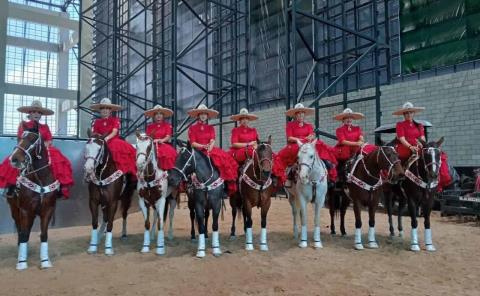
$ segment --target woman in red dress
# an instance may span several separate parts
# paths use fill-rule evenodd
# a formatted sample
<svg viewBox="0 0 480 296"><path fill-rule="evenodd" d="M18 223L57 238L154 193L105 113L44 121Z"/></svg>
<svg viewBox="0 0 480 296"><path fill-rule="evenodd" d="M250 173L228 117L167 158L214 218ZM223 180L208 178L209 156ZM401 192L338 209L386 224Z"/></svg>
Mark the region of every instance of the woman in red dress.
<svg viewBox="0 0 480 296"><path fill-rule="evenodd" d="M165 119L172 116L173 112L171 109L165 108L157 104L153 109L148 110L144 113L146 117L153 118L153 122L147 126L146 130L146 134L151 137L156 145L157 151L157 157L159 166L162 170L166 171L174 168L177 154L175 149L170 143L173 132L171 124L165 121Z"/></svg>
<svg viewBox="0 0 480 296"><path fill-rule="evenodd" d="M188 115L193 118L198 119L196 123L190 126L188 132L188 138L191 146L210 156L213 164L220 172L220 177L227 182L228 195L232 195L236 190L236 184L238 165L231 155L219 148L215 146L215 140L216 136L214 127L208 124L208 119L216 117L219 113L215 110L209 109L203 103L197 108L188 111Z"/></svg>
<svg viewBox="0 0 480 296"><path fill-rule="evenodd" d="M284 183L286 180L286 174L285 172L287 167L293 165L296 161L299 148L297 141L304 143L313 141L315 137L314 129L312 124L305 122L305 116L310 115L314 113L314 109L305 107L299 102L295 107L285 112L286 116L295 118L295 120L288 122L286 126L287 145L277 153L274 159L273 174L278 177L279 185ZM335 181L337 176L336 170L334 166L337 162L334 153L333 148L329 146L320 140L317 140L316 148L319 156L322 160L324 160L328 169L329 181Z"/></svg>
<svg viewBox="0 0 480 296"><path fill-rule="evenodd" d="M254 149L258 148L257 147L258 142L258 134L256 129L249 126L249 122L259 119L257 116L248 112L247 108L242 108L239 114L233 115L230 118L234 121L238 121L240 125L232 129L231 136L231 147L229 152L239 165L239 166L243 165L246 159L252 157Z"/></svg>
<svg viewBox="0 0 480 296"><path fill-rule="evenodd" d="M342 121L343 124L338 128L336 130L337 143L335 147L334 147L336 159L339 161L345 161L349 159L355 155L360 149L363 145L363 153L368 154L376 149L376 146L370 144L364 145L365 143L361 127L352 124L353 120L359 120L365 118L365 117L362 113L354 112L350 108L346 108L343 112L334 116L334 120Z"/></svg>
<svg viewBox="0 0 480 296"><path fill-rule="evenodd" d="M54 112L47 108L43 108L40 101L33 101L30 106L24 106L17 109L19 112L28 114L29 121L25 122L25 125L29 128L33 128L36 122L38 125L39 132L48 150L52 171L55 179L59 181L61 185L61 194L63 199L67 199L69 196L69 188L74 184L72 174L71 162L56 148L52 144L52 134L47 124L39 123L42 115L46 116L55 114ZM12 198L16 184L16 180L19 174L19 170L11 166L9 157L7 157L0 166L0 188L8 188L6 195ZM20 124L17 133L17 139L21 139L23 132L22 124Z"/></svg>
<svg viewBox="0 0 480 296"><path fill-rule="evenodd" d="M403 107L394 112L393 115L402 116L404 117L404 121L398 122L396 125L396 134L397 138L400 143L396 146L396 149L402 162L405 163L414 151L418 151L422 148L422 144L416 140L421 139L425 141L424 127L420 124L414 121L415 114L424 110L424 107L415 107L411 102L406 102ZM440 174L438 189L440 191L451 183L451 177L448 170L447 155L442 150L440 157L441 157Z"/></svg>
<svg viewBox="0 0 480 296"><path fill-rule="evenodd" d="M132 178L136 179L136 150L131 144L119 138L120 121L117 117L112 116L112 112L118 111L122 109L121 105L112 104L110 99L104 97L100 103L91 105L90 109L96 112L100 112L101 118L95 119L95 120L92 126L92 132L103 136L111 153L116 166L117 170L121 170L124 174L129 174Z"/></svg>

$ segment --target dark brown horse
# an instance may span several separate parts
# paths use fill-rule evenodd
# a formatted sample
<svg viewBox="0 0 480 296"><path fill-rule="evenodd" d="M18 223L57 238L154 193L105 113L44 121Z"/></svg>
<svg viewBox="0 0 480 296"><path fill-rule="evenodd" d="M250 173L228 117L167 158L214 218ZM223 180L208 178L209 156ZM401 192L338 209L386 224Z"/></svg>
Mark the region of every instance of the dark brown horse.
<svg viewBox="0 0 480 296"><path fill-rule="evenodd" d="M122 238L126 238L126 221L133 194L136 188L136 180L133 180L132 176L125 175L120 171L116 167L104 137L96 134L92 134L89 129L88 134L89 139L85 148L85 175L88 182L89 194L89 205L92 217L92 228L90 244L88 249L88 253L96 253L98 248L99 235L98 230L98 207L101 206L103 213L103 218L106 225L105 250L105 255L113 255L112 236L113 223L119 200L122 204L122 215L123 221Z"/></svg>
<svg viewBox="0 0 480 296"><path fill-rule="evenodd" d="M260 246L260 251L268 251L267 236L267 216L271 203L271 196L274 190L271 175L273 159L273 152L271 146L271 137L269 137L267 142L261 143L258 146L253 152L253 157L247 160L239 175L239 190L236 197L231 201L232 209L232 237L235 237L235 227L236 211L239 205L239 199L241 202L241 206L243 214L245 232L246 236L245 249L249 251L254 249L253 242L252 223L252 207L260 208L261 212L261 223Z"/></svg>
<svg viewBox="0 0 480 296"><path fill-rule="evenodd" d="M15 222L18 235L18 261L16 266L17 270L22 270L27 268L28 244L30 233L36 216L40 216L40 223L41 231L40 238L41 242L40 253L41 268L48 268L52 267L48 253L48 225L55 211L56 200L59 195L59 189L60 185L53 175L50 165L48 151L39 133L37 123L32 129L28 129L22 121L24 132L10 158L11 165L22 170L17 182L17 187L12 198L7 199L10 206L12 216Z"/></svg>
<svg viewBox="0 0 480 296"><path fill-rule="evenodd" d="M350 197L353 201L355 217L355 249L359 250L363 249L361 234L362 221L361 220L361 206L367 206L369 213L369 220L368 243L369 248L379 248L375 236L375 215L378 205L381 193L381 189L384 182L390 182L394 183L405 174L397 154L394 148L389 146L380 146L378 149L365 156L361 153L353 165L348 176L348 188Z"/></svg>
<svg viewBox="0 0 480 296"><path fill-rule="evenodd" d="M335 184L335 186L328 189L327 194L327 204L328 204L331 221L330 228L331 235L336 235L335 221L335 217L339 214L340 218L340 229L342 236L346 236L345 223L345 217L347 209L350 204L350 198L347 192L348 192L346 177L347 172L346 172L348 161L339 161L338 166L338 180Z"/></svg>

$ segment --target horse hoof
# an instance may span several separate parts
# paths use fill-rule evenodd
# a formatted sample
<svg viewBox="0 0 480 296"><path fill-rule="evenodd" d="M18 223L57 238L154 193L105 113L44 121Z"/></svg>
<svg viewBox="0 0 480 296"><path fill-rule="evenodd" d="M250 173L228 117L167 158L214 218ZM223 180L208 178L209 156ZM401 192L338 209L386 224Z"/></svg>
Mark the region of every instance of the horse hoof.
<svg viewBox="0 0 480 296"><path fill-rule="evenodd" d="M28 268L28 266L27 262L20 262L16 264L16 269L19 270L24 270Z"/></svg>
<svg viewBox="0 0 480 296"><path fill-rule="evenodd" d="M346 237L347 235L347 233L345 231L343 234L342 232L342 237Z"/></svg>
<svg viewBox="0 0 480 296"><path fill-rule="evenodd" d="M231 235L229 238L229 241L234 241L238 238L234 235Z"/></svg>
<svg viewBox="0 0 480 296"><path fill-rule="evenodd" d="M264 244L260 244L260 250L262 251L266 251L264 252L269 251L268 245L265 243Z"/></svg>
<svg viewBox="0 0 480 296"><path fill-rule="evenodd" d="M419 252L420 250L420 248L418 244L413 244L415 245L411 245L410 250L414 252Z"/></svg>
<svg viewBox="0 0 480 296"><path fill-rule="evenodd" d="M163 247L157 247L155 253L158 255L165 255L165 248Z"/></svg>
<svg viewBox="0 0 480 296"><path fill-rule="evenodd" d="M245 248L246 251L253 251L254 249L254 247L252 243L246 243Z"/></svg>
<svg viewBox="0 0 480 296"><path fill-rule="evenodd" d="M299 247L302 248L306 248L308 245L306 241L302 241L299 243Z"/></svg>
<svg viewBox="0 0 480 296"><path fill-rule="evenodd" d="M195 238L191 238L191 243L197 243L197 239Z"/></svg>
<svg viewBox="0 0 480 296"><path fill-rule="evenodd" d="M204 258L206 254L205 255L205 251L197 251L196 256L198 258Z"/></svg>
<svg viewBox="0 0 480 296"><path fill-rule="evenodd" d="M377 242L369 242L368 244L368 248L371 249L377 249L379 248L379 244L378 246Z"/></svg>
<svg viewBox="0 0 480 296"><path fill-rule="evenodd" d="M53 266L50 260L48 258L46 261L42 261L40 267L42 269L47 269L53 267Z"/></svg>
<svg viewBox="0 0 480 296"><path fill-rule="evenodd" d="M124 241L126 241L128 238L126 234L125 234L121 236L121 240Z"/></svg>
<svg viewBox="0 0 480 296"><path fill-rule="evenodd" d="M315 249L319 249L323 248L323 246L321 242L320 241L318 242L314 242L314 245L313 245Z"/></svg>
<svg viewBox="0 0 480 296"><path fill-rule="evenodd" d="M331 236L333 237L336 237L336 232L331 232Z"/></svg>
<svg viewBox="0 0 480 296"><path fill-rule="evenodd" d="M97 247L95 246L90 246L87 251L88 254L96 254L97 252Z"/></svg>
<svg viewBox="0 0 480 296"><path fill-rule="evenodd" d="M404 232L402 231L400 231L398 235L399 237L403 238L404 236Z"/></svg>
<svg viewBox="0 0 480 296"><path fill-rule="evenodd" d="M113 256L114 254L114 252L113 248L107 248L109 249L105 249L105 255L108 256Z"/></svg>
<svg viewBox="0 0 480 296"><path fill-rule="evenodd" d="M222 255L222 251L221 251L220 247L214 247L212 252L213 256L218 257Z"/></svg>
<svg viewBox="0 0 480 296"><path fill-rule="evenodd" d="M150 248L148 246L144 246L144 248L143 246L140 252L143 253L149 253L150 252Z"/></svg>
<svg viewBox="0 0 480 296"><path fill-rule="evenodd" d="M364 248L363 244L359 243L356 243L354 246L355 250L364 250Z"/></svg>
<svg viewBox="0 0 480 296"><path fill-rule="evenodd" d="M431 244L430 245L426 245L426 247L425 245L426 251L432 252L435 252L436 250L435 246Z"/></svg>
<svg viewBox="0 0 480 296"><path fill-rule="evenodd" d="M168 235L167 238L169 241L173 241L174 237L173 238L173 233L172 235Z"/></svg>

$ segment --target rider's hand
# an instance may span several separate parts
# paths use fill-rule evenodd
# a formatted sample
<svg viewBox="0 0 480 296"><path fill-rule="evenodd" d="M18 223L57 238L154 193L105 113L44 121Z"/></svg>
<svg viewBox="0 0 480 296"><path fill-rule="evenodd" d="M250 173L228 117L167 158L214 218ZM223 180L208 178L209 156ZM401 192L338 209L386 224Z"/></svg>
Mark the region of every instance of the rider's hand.
<svg viewBox="0 0 480 296"><path fill-rule="evenodd" d="M308 136L305 138L309 141L313 141L315 138L316 137L312 134Z"/></svg>
<svg viewBox="0 0 480 296"><path fill-rule="evenodd" d="M359 146L365 145L364 144L365 142L361 140L360 140L355 143Z"/></svg>
<svg viewBox="0 0 480 296"><path fill-rule="evenodd" d="M416 153L417 151L417 147L413 145L412 145L409 147L412 152Z"/></svg>

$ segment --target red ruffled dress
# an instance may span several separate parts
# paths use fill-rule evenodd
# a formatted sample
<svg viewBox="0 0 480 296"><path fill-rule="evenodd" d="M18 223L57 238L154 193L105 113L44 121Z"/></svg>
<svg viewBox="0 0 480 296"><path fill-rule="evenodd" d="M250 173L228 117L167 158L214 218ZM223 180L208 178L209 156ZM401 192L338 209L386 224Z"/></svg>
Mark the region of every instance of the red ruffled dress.
<svg viewBox="0 0 480 296"><path fill-rule="evenodd" d="M177 155L175 148L169 143L159 143L156 145L157 149L157 158L159 166L163 170L169 170L175 167L175 163ZM160 122L155 122L148 125L146 131L147 135L155 139L162 139L173 134L171 124L164 121Z"/></svg>
<svg viewBox="0 0 480 296"><path fill-rule="evenodd" d="M209 152L206 150L200 150L204 153L209 155L211 159L214 166L218 169L220 173L220 177L226 181L234 181L227 183L229 194L235 193L236 189L236 184L238 165L237 163L230 154L217 147L213 147L213 149ZM209 144L211 140L216 138L215 131L214 127L200 121L198 121L189 127L188 134L188 138L190 143L196 143L204 145Z"/></svg>
<svg viewBox="0 0 480 296"><path fill-rule="evenodd" d="M337 144L334 148L336 159L339 161L344 161L349 159L357 153L361 148L357 146L350 146L341 144L344 140L348 141L355 142L359 141L360 137L363 136L363 132L359 126L349 126L344 124L340 127L336 129L336 135L338 140ZM368 154L376 150L377 148L375 145L367 144L363 149L364 154Z"/></svg>
<svg viewBox="0 0 480 296"><path fill-rule="evenodd" d="M117 169L122 171L125 174L132 174L135 178L136 174L136 150L132 145L125 141L119 138L118 134L107 142L107 145L111 153ZM106 118L100 118L95 120L92 127L92 132L105 136L111 133L115 129L120 130L120 122L118 118L114 117L110 117Z"/></svg>
<svg viewBox="0 0 480 296"><path fill-rule="evenodd" d="M238 143L249 143L258 139L258 134L256 129L251 127L239 126L240 127L233 128L231 134L231 144ZM246 147L236 148L232 146L228 152L235 159L239 165L243 164L247 158L251 158L253 154L253 146Z"/></svg>
<svg viewBox="0 0 480 296"><path fill-rule="evenodd" d="M69 198L69 188L74 184L71 165L70 161L56 148L51 145L47 147L49 155L50 162L54 178L60 182L62 194L65 198ZM16 180L19 174L19 170L11 166L9 158L8 156L0 166L0 188L5 188L16 184ZM39 132L44 142L45 141L52 141L53 137L47 124L43 124L39 123ZM20 125L17 132L17 138L20 139L23 133L23 127ZM24 124L29 128L33 128L34 123L33 121L29 121Z"/></svg>
<svg viewBox="0 0 480 296"><path fill-rule="evenodd" d="M417 139L424 135L424 127L420 124L416 124L411 121L405 120L396 124L396 132L397 138L404 137L409 144L416 146L417 144ZM438 190L440 191L451 183L452 179L449 173L447 159L448 161L448 157L446 153L442 151L440 157L441 159L439 184L438 185ZM403 161L407 160L411 155L411 150L407 147L400 143L396 145L396 149L400 159Z"/></svg>
<svg viewBox="0 0 480 296"><path fill-rule="evenodd" d="M274 159L273 173L279 178L279 183L283 184L287 178L286 173L286 168L296 163L299 148L298 144L293 142L289 142L286 146L278 152ZM302 142L306 142L309 135L313 135L314 133L313 125L308 123L301 123L295 120L287 123L286 128L286 137L294 137L299 138ZM337 163L333 147L329 146L319 139L317 140L316 149L318 154L321 159L326 160L336 165ZM336 168L331 168L328 172L328 176L329 180L336 180L337 176Z"/></svg>

